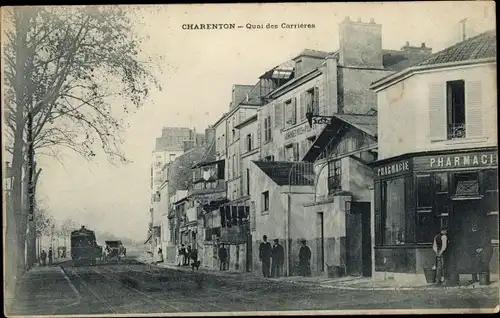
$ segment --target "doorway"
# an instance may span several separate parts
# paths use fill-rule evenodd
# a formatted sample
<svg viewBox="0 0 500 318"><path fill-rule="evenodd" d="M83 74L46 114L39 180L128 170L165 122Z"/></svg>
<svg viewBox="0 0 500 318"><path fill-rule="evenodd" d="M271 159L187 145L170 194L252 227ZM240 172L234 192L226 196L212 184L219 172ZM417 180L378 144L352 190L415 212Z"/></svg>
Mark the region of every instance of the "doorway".
<svg viewBox="0 0 500 318"><path fill-rule="evenodd" d="M351 202L351 209L346 215L346 275L370 277L372 276L371 238L371 225L370 202Z"/></svg>
<svg viewBox="0 0 500 318"><path fill-rule="evenodd" d="M468 246L470 241L470 237L472 225L476 222L480 224L484 224L482 218L481 201L476 199L470 199L468 200L453 200L453 210L449 217L448 226L448 232L450 252L453 257L452 261L456 266L457 273L470 273L472 269L471 267L472 263L471 254L470 256Z"/></svg>
<svg viewBox="0 0 500 318"><path fill-rule="evenodd" d="M317 232L316 230L317 235L316 244L316 248L317 252L316 255L318 255L317 260L317 266L318 272L323 273L325 270L325 260L324 237L324 213L322 212L318 212L317 215Z"/></svg>

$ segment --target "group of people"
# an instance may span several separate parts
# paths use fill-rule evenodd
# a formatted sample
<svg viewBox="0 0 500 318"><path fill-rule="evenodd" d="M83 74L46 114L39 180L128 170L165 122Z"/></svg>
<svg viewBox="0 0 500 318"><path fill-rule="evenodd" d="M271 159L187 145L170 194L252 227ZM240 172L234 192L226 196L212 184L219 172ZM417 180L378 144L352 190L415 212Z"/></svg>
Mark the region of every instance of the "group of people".
<svg viewBox="0 0 500 318"><path fill-rule="evenodd" d="M40 256L40 262L42 266L46 266L47 262L47 257L48 259L48 264L50 267L53 263L53 252L51 247L49 247L48 253L43 250L41 251Z"/></svg>
<svg viewBox="0 0 500 318"><path fill-rule="evenodd" d="M458 273L462 264L459 264L462 255L466 255L470 260L469 268L472 273L472 278L471 283L478 282L478 274L485 272L489 273L489 264L493 253L493 249L490 238L485 231L482 231L478 220L474 220L471 225L470 232L466 234L467 238L466 246L453 246L458 243L449 237L447 227L442 227L439 233L433 238L433 249L436 255L436 283L440 285L454 285L458 283Z"/></svg>
<svg viewBox="0 0 500 318"><path fill-rule="evenodd" d="M262 272L264 277L279 277L281 276L284 260L284 247L279 243L279 239L274 239L274 245L272 245L267 241L267 237L265 234L259 248L259 258L262 263ZM299 252L299 256L298 271L300 276L311 276L311 271L310 261L311 259L311 251L307 245L305 240L301 240L301 246Z"/></svg>
<svg viewBox="0 0 500 318"><path fill-rule="evenodd" d="M182 245L177 248L176 253L176 262L177 266L186 266L191 265L193 270L196 269L194 268L199 269L200 263L198 259L198 251L195 246L193 249L191 246L187 246L187 249L183 243ZM190 260L192 261L190 264Z"/></svg>

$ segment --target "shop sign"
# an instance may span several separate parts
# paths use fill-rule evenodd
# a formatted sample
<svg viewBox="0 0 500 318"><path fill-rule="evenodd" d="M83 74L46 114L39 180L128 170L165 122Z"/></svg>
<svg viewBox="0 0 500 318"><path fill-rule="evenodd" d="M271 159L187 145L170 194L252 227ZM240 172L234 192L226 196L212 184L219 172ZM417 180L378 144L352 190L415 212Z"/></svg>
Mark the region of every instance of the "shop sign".
<svg viewBox="0 0 500 318"><path fill-rule="evenodd" d="M392 176L407 173L411 171L411 167L410 162L409 160L405 160L401 161L392 163L376 168L376 175L377 177L381 177Z"/></svg>
<svg viewBox="0 0 500 318"><path fill-rule="evenodd" d="M497 166L497 152L486 152L484 153L475 153L455 154L431 156L426 157L414 158L418 163L419 169L448 169L465 168L482 167Z"/></svg>
<svg viewBox="0 0 500 318"><path fill-rule="evenodd" d="M308 132L311 131L311 127L307 124L300 126L291 130L286 131L284 135L285 140L293 138L297 136Z"/></svg>

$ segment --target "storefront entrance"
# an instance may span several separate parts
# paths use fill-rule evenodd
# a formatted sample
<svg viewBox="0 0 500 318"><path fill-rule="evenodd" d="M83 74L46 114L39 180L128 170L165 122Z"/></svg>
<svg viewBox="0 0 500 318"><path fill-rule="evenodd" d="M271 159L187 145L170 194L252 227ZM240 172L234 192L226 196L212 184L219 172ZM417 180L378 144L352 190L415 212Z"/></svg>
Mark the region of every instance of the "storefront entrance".
<svg viewBox="0 0 500 318"><path fill-rule="evenodd" d="M472 262L471 243L471 234L473 224L485 224L481 222L483 218L481 206L481 201L476 199L471 199L467 200L453 200L453 208L448 223L449 251L453 257L450 260L453 264L456 270L456 274L464 273L471 273L473 270L471 266Z"/></svg>

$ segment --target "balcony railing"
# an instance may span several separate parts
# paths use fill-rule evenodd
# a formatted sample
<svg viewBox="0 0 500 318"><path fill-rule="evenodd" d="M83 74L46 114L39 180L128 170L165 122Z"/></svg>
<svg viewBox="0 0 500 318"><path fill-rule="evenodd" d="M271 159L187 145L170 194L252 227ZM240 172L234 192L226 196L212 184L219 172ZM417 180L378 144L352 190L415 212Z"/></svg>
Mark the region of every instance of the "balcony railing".
<svg viewBox="0 0 500 318"><path fill-rule="evenodd" d="M221 192L226 190L226 185L225 180L218 180L214 182L212 182L213 185L207 182L208 183L201 182L197 183L191 187L188 191L188 195L199 194L207 194ZM196 185L201 185L201 188L196 188Z"/></svg>
<svg viewBox="0 0 500 318"><path fill-rule="evenodd" d="M455 124L449 124L448 127L448 139L458 139L465 138L466 136L466 129L465 124L457 124L453 123Z"/></svg>
<svg viewBox="0 0 500 318"><path fill-rule="evenodd" d="M249 232L250 228L249 223L248 223L240 225L229 227L225 227L221 228L221 232L220 241L224 243L243 243L247 241L247 236Z"/></svg>

